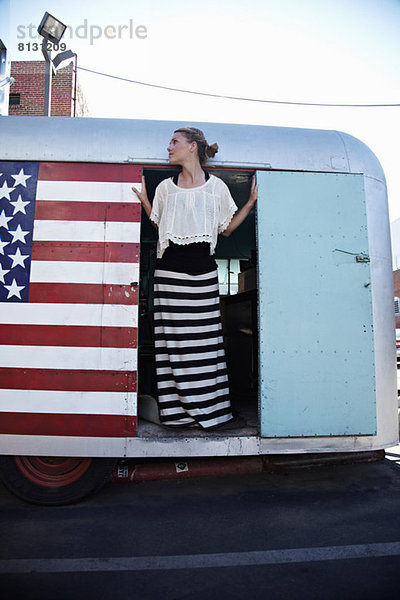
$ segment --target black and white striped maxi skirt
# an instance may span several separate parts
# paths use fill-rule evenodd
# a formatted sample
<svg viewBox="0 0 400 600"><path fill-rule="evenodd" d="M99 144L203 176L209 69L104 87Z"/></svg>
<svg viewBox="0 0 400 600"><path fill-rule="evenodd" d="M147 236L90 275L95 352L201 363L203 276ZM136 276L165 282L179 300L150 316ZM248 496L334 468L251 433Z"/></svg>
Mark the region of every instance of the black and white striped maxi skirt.
<svg viewBox="0 0 400 600"><path fill-rule="evenodd" d="M154 315L156 368L160 419L163 424L176 427L186 427L196 423L205 429L216 427L232 419L226 364L222 333L217 270L199 275L156 269L154 284Z"/></svg>

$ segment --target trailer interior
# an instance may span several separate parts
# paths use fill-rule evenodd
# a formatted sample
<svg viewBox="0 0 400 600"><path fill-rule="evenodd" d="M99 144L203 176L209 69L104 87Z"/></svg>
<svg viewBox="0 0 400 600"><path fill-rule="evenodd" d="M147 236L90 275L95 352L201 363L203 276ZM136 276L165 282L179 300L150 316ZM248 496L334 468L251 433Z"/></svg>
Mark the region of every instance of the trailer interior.
<svg viewBox="0 0 400 600"><path fill-rule="evenodd" d="M236 418L234 426L209 433L198 429L170 430L158 423L156 401L157 395L155 369L153 330L153 280L156 256L157 233L142 210L139 304L138 359L138 437L165 437L252 436L259 434L258 393L257 282L257 263L255 209L230 237L219 236L215 255L218 266L220 290L222 324L233 413ZM208 170L225 181L239 209L248 201L253 171L225 169ZM157 185L164 179L177 173L176 169L156 168L143 168L149 198L152 202Z"/></svg>

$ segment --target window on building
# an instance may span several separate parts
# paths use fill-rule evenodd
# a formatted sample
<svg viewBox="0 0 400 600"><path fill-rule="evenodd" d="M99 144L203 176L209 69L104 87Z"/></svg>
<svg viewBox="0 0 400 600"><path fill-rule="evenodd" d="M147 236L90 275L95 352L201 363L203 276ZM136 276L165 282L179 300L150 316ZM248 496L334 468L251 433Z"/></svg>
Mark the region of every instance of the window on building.
<svg viewBox="0 0 400 600"><path fill-rule="evenodd" d="M19 106L20 104L20 94L18 93L14 93L16 94L10 94L9 97L9 106Z"/></svg>

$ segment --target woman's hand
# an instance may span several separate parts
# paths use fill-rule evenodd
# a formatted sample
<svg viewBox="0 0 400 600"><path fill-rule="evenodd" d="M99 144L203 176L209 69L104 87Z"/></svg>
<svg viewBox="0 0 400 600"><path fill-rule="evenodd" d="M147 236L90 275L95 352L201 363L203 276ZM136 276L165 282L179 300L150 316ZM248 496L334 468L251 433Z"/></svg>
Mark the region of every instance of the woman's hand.
<svg viewBox="0 0 400 600"><path fill-rule="evenodd" d="M142 204L148 202L147 190L146 189L145 178L146 177L142 176L142 181L141 190L139 191L136 187L132 186L131 190L132 189Z"/></svg>
<svg viewBox="0 0 400 600"><path fill-rule="evenodd" d="M257 200L258 192L258 185L256 182L256 175L253 175L252 180L251 189L249 198L248 203L253 207Z"/></svg>
<svg viewBox="0 0 400 600"><path fill-rule="evenodd" d="M149 201L146 188L145 178L146 177L142 176L142 183L140 192L136 187L132 186L132 190L140 201L148 217L149 215L150 217L151 209L151 205Z"/></svg>

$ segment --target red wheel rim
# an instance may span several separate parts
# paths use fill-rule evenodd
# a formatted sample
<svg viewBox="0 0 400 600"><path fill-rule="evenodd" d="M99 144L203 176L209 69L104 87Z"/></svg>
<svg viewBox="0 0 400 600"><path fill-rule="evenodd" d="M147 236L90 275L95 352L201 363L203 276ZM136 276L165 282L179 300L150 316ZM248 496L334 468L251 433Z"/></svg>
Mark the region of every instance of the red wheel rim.
<svg viewBox="0 0 400 600"><path fill-rule="evenodd" d="M29 480L37 485L53 488L62 487L73 483L80 479L87 470L92 462L92 458L50 457L17 456L15 461L21 473Z"/></svg>

